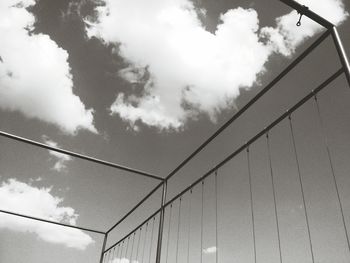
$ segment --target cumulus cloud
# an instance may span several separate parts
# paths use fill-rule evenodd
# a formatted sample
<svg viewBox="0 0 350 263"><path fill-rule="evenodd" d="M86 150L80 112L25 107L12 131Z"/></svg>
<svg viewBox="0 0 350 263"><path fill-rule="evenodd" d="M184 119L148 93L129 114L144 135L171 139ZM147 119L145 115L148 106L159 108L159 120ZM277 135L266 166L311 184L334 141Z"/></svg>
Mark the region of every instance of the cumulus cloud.
<svg viewBox="0 0 350 263"><path fill-rule="evenodd" d="M203 249L203 253L206 254L211 254L216 253L217 249L214 245L213 247L209 247L205 249Z"/></svg>
<svg viewBox="0 0 350 263"><path fill-rule="evenodd" d="M295 27L297 15L298 17L297 11L293 11L288 14L277 18L276 21L277 26L275 28L269 27L262 28L262 34L268 38L275 51L287 56L291 55L295 51L296 47L306 40L322 30L322 27L307 17L302 17L302 27ZM348 17L348 13L345 11L344 6L341 0L303 0L301 1L297 1L308 7L315 12L323 16L328 20L337 25L341 23Z"/></svg>
<svg viewBox="0 0 350 263"><path fill-rule="evenodd" d="M139 122L161 129L181 129L188 119L196 119L199 113L206 113L213 121L221 110L232 106L240 93L240 88L248 89L256 83L259 75L264 72L266 63L272 54L279 53L289 56L301 42L317 33L321 28L304 18L302 28L295 27L298 16L295 11L276 19L276 27L260 28L256 10L239 8L229 10L220 16L219 24L213 33L206 30L199 17L205 15L205 10L196 8L190 0L103 0L103 5L96 7L97 16L94 21L86 21L88 37L98 37L107 45L112 44L116 46L115 51L130 65L119 71L119 75L132 84L129 94L119 93L110 109L112 114L118 115L136 129ZM346 16L342 2L338 0L308 0L304 2L336 24L342 23Z"/></svg>
<svg viewBox="0 0 350 263"><path fill-rule="evenodd" d="M57 45L48 35L42 34L33 34L33 27L36 18L26 9L36 4L35 0L0 0L0 33L1 37L0 46L0 109L12 111L18 111L30 118L35 118L55 125L65 132L73 134L80 129L85 129L92 132L96 132L93 122L93 109L87 109L78 96L73 93L73 83L68 62L68 53Z"/></svg>
<svg viewBox="0 0 350 263"><path fill-rule="evenodd" d="M55 170L59 172L65 169L66 167L66 163L72 160L72 158L68 155L53 151L49 150L49 154L54 157L56 161L53 167L53 170ZM48 145L52 147L59 147L57 143L50 139L46 136L44 135L43 137L43 141Z"/></svg>
<svg viewBox="0 0 350 263"><path fill-rule="evenodd" d="M1 184L0 189L0 209L34 216L49 220L68 224L75 225L77 220L78 216L73 208L69 207L59 206L63 199L52 195L50 188L38 188L19 181L15 179L10 179ZM63 227L59 226L4 214L0 214L0 228L23 233L32 233L42 240L50 243L59 244L72 248L83 250L89 245L94 243L93 239L82 231L77 229Z"/></svg>

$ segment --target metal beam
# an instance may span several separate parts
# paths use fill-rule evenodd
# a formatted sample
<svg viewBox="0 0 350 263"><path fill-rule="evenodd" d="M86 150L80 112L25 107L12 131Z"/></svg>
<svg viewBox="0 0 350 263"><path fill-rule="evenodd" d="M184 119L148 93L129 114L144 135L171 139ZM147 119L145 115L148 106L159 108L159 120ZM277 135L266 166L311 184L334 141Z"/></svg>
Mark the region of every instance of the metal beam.
<svg viewBox="0 0 350 263"><path fill-rule="evenodd" d="M26 215L21 214L13 212L2 210L0 210L0 213L8 214L11 215L28 219L42 222L52 224L58 225L64 227L72 228L76 229L90 232L100 234L105 235L105 232L81 227L65 224L57 222L44 219Z"/></svg>
<svg viewBox="0 0 350 263"><path fill-rule="evenodd" d="M293 9L294 9L299 13L306 16L317 23L328 29L332 29L334 26L334 24L333 24L324 18L314 12L308 8L305 8L305 6L293 0L279 0L282 2L287 5Z"/></svg>
<svg viewBox="0 0 350 263"><path fill-rule="evenodd" d="M161 259L162 241L163 235L164 221L165 209L165 205L167 193L167 183L166 180L163 184L163 189L161 203L161 207L159 225L158 238L157 242L156 259L155 263L160 263Z"/></svg>
<svg viewBox="0 0 350 263"><path fill-rule="evenodd" d="M159 184L150 192L138 203L125 215L115 224L106 232L109 233L120 224L129 216L140 206L154 193L163 185L163 182Z"/></svg>
<svg viewBox="0 0 350 263"><path fill-rule="evenodd" d="M341 38L340 38L336 27L333 27L332 30L332 36L336 47L337 53L338 51L339 58L344 69L346 78L349 86L350 88L350 67L348 59L344 48L342 44Z"/></svg>
<svg viewBox="0 0 350 263"><path fill-rule="evenodd" d="M151 219L158 214L161 210L162 209L159 209L156 211L151 215L135 228L126 235L121 239L112 245L107 249L103 252L105 253L112 249L112 248L116 246L126 239L132 234L140 228L145 224Z"/></svg>
<svg viewBox="0 0 350 263"><path fill-rule="evenodd" d="M253 137L247 142L211 169L193 183L171 199L165 204L165 208L181 196L183 195L194 187L225 164L244 150L261 137L263 136L274 127L289 116L296 110L300 107L310 99L314 97L314 95L318 93L343 73L345 69L341 68L332 75L315 89L303 98L292 107L274 121L269 125Z"/></svg>
<svg viewBox="0 0 350 263"><path fill-rule="evenodd" d="M172 171L169 174L166 178L167 181L174 175L193 158L200 152L212 141L245 112L257 101L264 95L274 86L286 75L295 67L310 53L321 43L322 43L325 38L329 36L331 32L327 30L314 42L303 52L295 59L277 76L268 84L256 95L245 105L237 112L225 123L212 135L205 141L194 151L183 161Z"/></svg>
<svg viewBox="0 0 350 263"><path fill-rule="evenodd" d="M257 101L275 85L296 66L321 43L330 35L331 31L328 30L325 32L294 60L277 76L256 95L224 124L212 135L205 141L183 161L172 171L169 174L165 179L167 181L173 176L193 158L200 152L212 141L237 119L246 111ZM108 233L111 231L121 223L129 216L140 206L157 190L161 187L163 183L160 183L148 194L112 227L107 231Z"/></svg>
<svg viewBox="0 0 350 263"><path fill-rule="evenodd" d="M78 158L103 165L115 168L121 170L140 175L146 177L162 181L164 180L162 177L149 173L139 170L135 169L125 166L106 161L92 157L91 157L70 151L55 147L50 146L36 141L25 138L8 133L1 131L0 132L0 136L4 137L32 145L49 150L57 152Z"/></svg>
<svg viewBox="0 0 350 263"><path fill-rule="evenodd" d="M298 102L269 125L258 133L243 145L240 147L214 167L207 172L202 176L171 199L164 204L161 209L159 209L150 216L145 220L137 227L128 234L121 239L106 250L105 252L107 252L114 247L120 243L142 226L153 217L163 209L164 209L172 203L177 199L182 196L187 192L194 188L196 185L200 183L206 178L216 171L221 167L248 147L256 141L263 136L274 127L282 121L290 116L290 115L318 93L326 87L344 72L343 68L338 70L327 79Z"/></svg>
<svg viewBox="0 0 350 263"><path fill-rule="evenodd" d="M101 251L100 262L101 263L103 263L104 259L105 249L108 237L108 233L105 233L102 247Z"/></svg>

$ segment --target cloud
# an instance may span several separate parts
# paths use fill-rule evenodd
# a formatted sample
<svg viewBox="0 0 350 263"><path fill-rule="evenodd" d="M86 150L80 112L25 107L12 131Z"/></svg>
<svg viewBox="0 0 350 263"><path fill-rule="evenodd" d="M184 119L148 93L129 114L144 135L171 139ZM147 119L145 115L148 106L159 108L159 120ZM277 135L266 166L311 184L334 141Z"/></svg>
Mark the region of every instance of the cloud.
<svg viewBox="0 0 350 263"><path fill-rule="evenodd" d="M72 160L72 158L68 155L53 151L49 150L49 154L55 158L56 160L55 164L53 168L55 170L59 172L65 169L66 167L66 163ZM44 134L43 139L43 141L48 145L52 147L59 147L57 143L53 141L46 136Z"/></svg>
<svg viewBox="0 0 350 263"><path fill-rule="evenodd" d="M213 247L210 247L203 249L203 253L206 254L211 254L216 253L217 249L214 245Z"/></svg>
<svg viewBox="0 0 350 263"><path fill-rule="evenodd" d="M262 28L262 34L270 40L270 44L273 46L275 51L287 56L289 56L295 51L296 47L306 40L322 30L322 27L307 17L302 17L302 27L296 27L296 17L298 17L297 11L293 11L288 14L277 18L276 21L277 26L275 28L269 27ZM297 1L307 6L313 11L323 16L334 24L339 25L348 17L348 13L345 11L344 6L341 0L305 0L301 1Z"/></svg>
<svg viewBox="0 0 350 263"><path fill-rule="evenodd" d="M93 109L87 109L78 96L73 93L73 83L68 60L68 53L57 45L48 35L33 33L33 26L36 18L26 9L36 4L35 0L0 0L0 33L1 37L0 46L0 109L12 111L18 111L27 117L38 119L42 121L56 125L63 131L70 134L74 134L81 129L85 129L97 133L93 123Z"/></svg>
<svg viewBox="0 0 350 263"><path fill-rule="evenodd" d="M67 224L76 225L78 216L73 208L69 207L59 206L63 199L52 195L50 188L38 188L16 180L17 179L10 179L1 184L0 189L0 209L20 213ZM31 233L35 234L42 240L50 243L63 245L67 247L82 250L86 249L86 247L94 242L92 238L81 230L59 226L18 217L4 214L0 214L0 228L23 233Z"/></svg>
<svg viewBox="0 0 350 263"><path fill-rule="evenodd" d="M118 93L116 100L110 107L111 114L119 116L137 130L139 123L162 129L182 129L186 121L197 118L200 113L206 113L213 121L222 110L233 106L235 99L240 95L240 88L250 89L265 70L264 66L272 54L279 53L289 56L301 42L319 32L320 28L303 17L303 24L301 28L295 26L298 16L294 11L277 19L275 27L260 28L256 10L239 8L229 10L220 16L219 24L213 33L206 30L199 17L205 16L205 10L196 8L190 0L128 0L102 0L104 4L95 8L97 15L94 19L86 19L88 37L97 37L107 45L115 45L115 50L129 66L119 71L119 75L132 85L129 93ZM337 24L345 19L346 15L341 0L308 0L307 4Z"/></svg>

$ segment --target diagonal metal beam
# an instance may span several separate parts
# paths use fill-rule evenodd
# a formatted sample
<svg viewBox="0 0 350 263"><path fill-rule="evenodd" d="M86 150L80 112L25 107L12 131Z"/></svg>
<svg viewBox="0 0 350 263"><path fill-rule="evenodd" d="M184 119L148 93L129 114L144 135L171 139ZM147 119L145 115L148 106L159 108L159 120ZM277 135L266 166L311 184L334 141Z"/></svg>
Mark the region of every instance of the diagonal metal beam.
<svg viewBox="0 0 350 263"><path fill-rule="evenodd" d="M114 229L120 224L129 216L150 197L154 193L162 186L163 186L164 182L162 182L159 184L152 190L138 203L125 215L116 223L106 232L109 233Z"/></svg>
<svg viewBox="0 0 350 263"><path fill-rule="evenodd" d="M0 136L32 145L49 150L57 152L78 158L103 165L111 167L128 172L146 177L162 181L164 180L162 177L146 172L128 167L99 159L74 152L55 147L50 146L39 142L15 135L1 131L0 132Z"/></svg>
<svg viewBox="0 0 350 263"><path fill-rule="evenodd" d="M331 31L327 30L312 44L302 53L295 59L277 76L268 84L256 95L245 105L237 112L225 123L212 135L205 141L194 151L183 161L172 171L169 174L166 178L167 181L173 176L184 166L200 152L212 141L228 127L242 115L257 101L271 89L286 75L294 68L310 53L325 39L330 35Z"/></svg>
<svg viewBox="0 0 350 263"><path fill-rule="evenodd" d="M83 227L76 226L72 225L65 224L53 221L40 218L26 215L21 214L13 212L2 210L0 210L0 213L7 214L11 215L28 219L42 222L52 224L58 225L63 227L72 228L76 229L90 232L100 234L105 235L105 232L91 229Z"/></svg>
<svg viewBox="0 0 350 263"><path fill-rule="evenodd" d="M272 122L269 125L259 132L244 144L242 145L220 162L195 181L164 204L150 216L146 219L138 226L118 241L105 250L106 253L115 246L119 244L153 217L175 201L177 199L192 189L206 178L212 174L240 153L246 149L269 131L276 126L281 122L288 117L308 101L325 88L330 84L344 72L344 68L340 68L328 78L320 84L317 88L313 90L300 100L294 105Z"/></svg>
<svg viewBox="0 0 350 263"><path fill-rule="evenodd" d="M289 116L317 94L331 83L343 73L344 73L344 69L340 68L328 78L323 82L315 89L313 90L300 100L293 106L291 108L281 115L266 127L254 136L244 144L242 145L218 164L208 171L202 176L171 199L163 206L166 207L183 195L216 171L221 167L248 147L255 142L273 128L285 119L289 117Z"/></svg>
<svg viewBox="0 0 350 263"><path fill-rule="evenodd" d="M193 152L183 161L171 172L169 174L162 183L159 184L152 190L124 216L112 227L107 231L108 233L111 231L121 223L129 216L139 207L156 191L166 182L173 176L195 156L200 152L213 140L246 111L258 100L266 93L294 68L309 54L318 46L330 35L331 31L329 29L325 32L294 60L277 76L266 86L253 98L243 107L236 113L224 124L211 136L204 142Z"/></svg>

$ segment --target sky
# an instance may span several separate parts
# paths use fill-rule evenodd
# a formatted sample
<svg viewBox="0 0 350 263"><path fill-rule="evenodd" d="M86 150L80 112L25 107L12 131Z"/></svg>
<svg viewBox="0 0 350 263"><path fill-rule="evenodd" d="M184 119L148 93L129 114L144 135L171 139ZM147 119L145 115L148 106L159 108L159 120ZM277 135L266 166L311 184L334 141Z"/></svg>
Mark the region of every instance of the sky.
<svg viewBox="0 0 350 263"><path fill-rule="evenodd" d="M299 16L279 1L139 0L3 0L0 4L0 130L48 144L154 173L164 177L203 141L240 108L322 33L322 28L303 16L301 28L296 26ZM61 222L106 231L159 182L153 180L6 139L0 137L0 209L26 214ZM200 246L201 187L194 188L192 195L183 196L181 210L178 201L174 203L170 228L168 221L171 210L167 209L164 239L164 248L169 244L168 262L176 262L176 229L180 222L178 262L185 262L190 228L190 262L198 262L202 252L204 262L212 262L218 250L220 262L252 262L251 224L246 153L242 153L218 171L218 222L219 244L217 249L214 237L215 229L213 183L212 175L205 183L203 251ZM212 167L267 125L337 70L340 66L332 39L327 39L323 44L220 136L169 182L169 199ZM306 198L316 262L348 262L349 256L344 238L329 164L313 101L309 101L293 115L293 119L301 172L305 179ZM102 236L73 229L68 229L1 214L0 221L0 262L97 262L101 248ZM281 244L284 262L310 262L310 258L296 167L290 139L288 122L284 121L270 132L273 170L276 177L276 191L281 233ZM319 94L319 101L343 202L346 222L350 224L349 162L350 148L349 102L350 92L342 76ZM250 149L254 209L256 213L256 243L259 262L279 262L273 204L265 139L260 139ZM350 53L349 4L340 0L299 1L338 25L346 52ZM161 192L157 193L111 234L108 245L112 244L159 207ZM150 247L144 257L154 256L155 244L147 230L140 236ZM190 225L183 223L188 221L190 199L192 206Z"/></svg>

